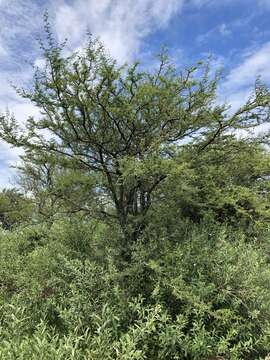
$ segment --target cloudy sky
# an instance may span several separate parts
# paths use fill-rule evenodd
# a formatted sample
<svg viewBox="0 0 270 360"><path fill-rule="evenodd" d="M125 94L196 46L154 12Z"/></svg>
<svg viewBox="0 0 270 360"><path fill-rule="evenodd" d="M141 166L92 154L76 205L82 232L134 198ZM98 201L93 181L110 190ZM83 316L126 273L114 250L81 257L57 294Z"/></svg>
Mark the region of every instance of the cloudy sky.
<svg viewBox="0 0 270 360"><path fill-rule="evenodd" d="M21 85L30 80L32 75L30 63L41 64L42 60L36 39L42 32L42 16L45 10L49 11L52 25L58 39L69 38L69 48L77 48L82 44L87 30L99 36L113 57L120 62L130 62L136 59L141 59L145 66L151 66L152 54L157 53L161 45L166 45L177 63L185 65L207 57L210 53L216 66L224 67L224 74L220 90L223 98L237 107L247 97L257 75L261 75L263 80L270 85L270 0L0 0L0 113L10 109L21 122L30 115L37 115L37 110L30 104L18 98L11 87L10 82ZM17 162L18 152L0 141L0 188L7 186L14 173L8 166Z"/></svg>

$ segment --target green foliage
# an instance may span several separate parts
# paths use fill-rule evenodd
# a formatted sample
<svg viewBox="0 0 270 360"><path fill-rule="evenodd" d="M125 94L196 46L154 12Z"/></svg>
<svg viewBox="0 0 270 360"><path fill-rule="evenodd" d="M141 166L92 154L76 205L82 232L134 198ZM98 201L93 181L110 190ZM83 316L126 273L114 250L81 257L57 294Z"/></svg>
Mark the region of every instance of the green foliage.
<svg viewBox="0 0 270 360"><path fill-rule="evenodd" d="M171 235L173 233L178 221L186 218L198 223L203 220L212 220L229 224L247 231L256 232L268 227L270 215L269 199L270 163L269 152L263 147L257 143L257 139L247 139L238 140L232 136L225 136L199 157L194 159L192 151L187 149L175 159L175 163L167 179L156 194L150 214L151 218L155 217L155 225L162 229L165 225Z"/></svg>
<svg viewBox="0 0 270 360"><path fill-rule="evenodd" d="M119 269L115 247L105 238L110 235L105 226L97 229L96 225L87 224L77 227L76 222L59 221L51 229L41 226L1 234L1 308L0 312L1 326L1 339L0 354L2 358L34 359L42 355L46 359L205 359L220 358L229 359L262 359L270 352L270 311L269 295L270 283L269 259L265 250L269 249L269 234L263 241L264 251L255 243L247 243L244 235L224 227L204 224L199 226L189 225L183 226L178 244L173 244L170 239L153 238L146 244L140 241L133 250L131 263L123 270ZM96 247L96 242L105 244L103 249ZM86 226L93 229L92 234L85 232Z"/></svg>
<svg viewBox="0 0 270 360"><path fill-rule="evenodd" d="M4 189L0 194L0 225L5 229L10 229L13 227L30 221L32 216L32 203L31 199L24 197L18 190L14 189Z"/></svg>
<svg viewBox="0 0 270 360"><path fill-rule="evenodd" d="M17 167L18 173L17 181L20 186L26 193L30 195L34 206L34 217L36 221L42 221L53 222L55 219L80 213L83 216L87 216L97 214L101 217L101 212L99 212L95 194L97 183L97 174L89 174L77 169L72 169L61 166L59 157L48 154L41 155L34 152L28 152L21 157L22 159L21 165Z"/></svg>
<svg viewBox="0 0 270 360"><path fill-rule="evenodd" d="M86 48L67 56L63 50L65 44L57 44L51 33L47 16L45 16L46 41L40 43L46 67L36 70L31 89L16 89L22 97L29 100L41 110L40 119L29 118L24 129L20 128L12 115L0 116L0 138L25 150L20 167L20 184L27 197L15 190L4 190L0 196L0 359L111 360L230 360L266 360L270 353L270 275L269 192L270 166L269 149L263 145L266 137L238 138L233 130L252 128L269 120L269 91L257 80L255 90L246 104L234 113L228 112L228 107L216 103L217 75L212 76L210 64L200 63L181 72L172 64L165 53L160 54L158 68L147 72L137 63L130 66L119 66L108 56L100 43L90 37Z"/></svg>

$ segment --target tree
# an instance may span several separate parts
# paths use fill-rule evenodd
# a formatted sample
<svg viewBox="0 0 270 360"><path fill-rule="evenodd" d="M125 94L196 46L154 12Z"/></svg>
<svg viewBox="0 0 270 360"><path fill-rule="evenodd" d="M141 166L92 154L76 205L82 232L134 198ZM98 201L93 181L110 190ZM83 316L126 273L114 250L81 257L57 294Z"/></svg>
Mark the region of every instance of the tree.
<svg viewBox="0 0 270 360"><path fill-rule="evenodd" d="M71 216L74 214L80 213L84 216L98 217L100 220L101 214L101 205L97 198L95 189L97 182L95 176L89 176L89 174L75 169L66 168L58 161L59 157L52 154L43 154L32 152L26 152L21 158L21 164L16 167L18 171L17 180L18 185L29 195L35 205L36 213L36 217L39 217L41 221L52 222L59 216ZM96 210L97 206L99 206L99 211ZM93 205L98 202L95 206Z"/></svg>
<svg viewBox="0 0 270 360"><path fill-rule="evenodd" d="M231 135L223 135L219 140L199 157L194 158L192 148L185 147L175 158L175 166L169 177L156 192L152 202L152 208L149 214L152 223L151 228L165 227L168 233L173 233L173 229L177 228L179 220L188 219L195 223L209 220L221 223L228 223L238 229L241 228L245 231L262 229L268 227L270 216L269 197L270 175L270 155L268 149L261 145L256 138L249 138L239 139Z"/></svg>
<svg viewBox="0 0 270 360"><path fill-rule="evenodd" d="M116 62L109 57L100 42L90 37L86 47L70 55L65 55L63 51L65 44L57 44L52 35L47 18L45 19L46 40L40 44L46 64L44 68L36 69L31 89L17 89L18 93L24 98L29 100L40 109L41 116L37 119L32 117L27 120L25 128L21 128L12 115L1 116L0 125L0 137L10 144L42 156L49 154L57 155L58 161L67 168L75 169L91 176L96 175L98 181L94 191L99 203L98 212L117 219L125 236L125 240L136 240L144 227L146 215L151 205L151 198L158 187L167 176L173 163L171 160L186 143L192 143L194 157L198 157L208 147L216 141L221 134L231 129L254 127L268 120L268 111L269 97L268 90L257 80L254 93L245 105L230 115L227 105L216 105L216 91L218 80L218 75L211 76L209 63L199 63L182 71L177 70L164 52L159 57L159 65L155 71L142 71L138 62L130 66L117 66ZM113 206L114 214L110 213Z"/></svg>
<svg viewBox="0 0 270 360"><path fill-rule="evenodd" d="M29 222L32 217L32 205L31 200L25 197L16 189L4 189L0 194L0 226L5 229L9 230L13 227L20 224Z"/></svg>

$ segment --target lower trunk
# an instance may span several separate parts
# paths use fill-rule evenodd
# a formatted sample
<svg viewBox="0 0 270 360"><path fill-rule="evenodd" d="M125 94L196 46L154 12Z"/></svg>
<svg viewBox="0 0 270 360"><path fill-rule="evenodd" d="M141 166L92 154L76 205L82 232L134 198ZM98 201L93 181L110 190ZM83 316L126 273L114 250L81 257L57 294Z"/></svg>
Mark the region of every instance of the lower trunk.
<svg viewBox="0 0 270 360"><path fill-rule="evenodd" d="M117 211L119 224L122 230L123 235L122 252L122 256L124 261L130 262L131 256L132 248L141 236L146 226L146 203L145 194L139 194L138 197L133 197L133 203L125 204L118 204Z"/></svg>
<svg viewBox="0 0 270 360"><path fill-rule="evenodd" d="M124 226L121 226L122 231L123 235L123 239L121 253L121 257L124 261L129 263L131 261L132 251L133 248L136 243L143 233L144 230L146 226L145 221L135 222L135 223L131 221L127 221Z"/></svg>

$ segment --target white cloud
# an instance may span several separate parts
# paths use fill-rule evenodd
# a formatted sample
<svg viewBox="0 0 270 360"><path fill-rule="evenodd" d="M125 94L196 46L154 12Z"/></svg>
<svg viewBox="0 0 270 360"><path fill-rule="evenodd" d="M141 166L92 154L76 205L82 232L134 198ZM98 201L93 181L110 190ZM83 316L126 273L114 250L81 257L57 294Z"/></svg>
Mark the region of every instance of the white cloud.
<svg viewBox="0 0 270 360"><path fill-rule="evenodd" d="M221 24L218 28L218 29L221 35L226 36L232 35L231 34L232 32L231 31L225 23Z"/></svg>
<svg viewBox="0 0 270 360"><path fill-rule="evenodd" d="M7 49L15 44L17 45L17 49L28 47L30 43L35 37L35 31L40 25L40 17L42 10L36 3L30 0L2 0L0 3L0 40L2 45ZM22 39L26 36L28 43L18 43L18 40Z"/></svg>
<svg viewBox="0 0 270 360"><path fill-rule="evenodd" d="M233 112L243 105L249 98L253 90L256 78L260 75L263 82L269 84L270 82L270 70L269 66L270 52L270 42L264 44L259 48L254 49L251 51L244 51L245 54L241 63L233 68L229 73L225 79L219 90L219 100L222 102L227 102L231 107L231 112ZM268 124L262 124L262 125L253 129L254 134L262 133L269 130ZM238 135L246 135L246 131L241 131Z"/></svg>
<svg viewBox="0 0 270 360"><path fill-rule="evenodd" d="M19 149L13 148L4 142L0 140L0 189L4 187L8 187L12 185L12 180L16 172L15 170L9 166L14 166L19 160L19 156L23 152ZM15 96L13 99L11 98L6 102L0 100L0 108L9 108L19 122L24 122L29 116L33 116L38 115L38 109L34 107L31 103L24 101L18 101Z"/></svg>
<svg viewBox="0 0 270 360"><path fill-rule="evenodd" d="M237 2L235 1L241 2L242 0L225 0L221 1L213 0L186 0L186 3L196 7L201 8L205 6L218 7L226 5L232 2ZM245 1L247 0L244 0Z"/></svg>
<svg viewBox="0 0 270 360"><path fill-rule="evenodd" d="M0 189L5 187L9 187L13 185L13 180L16 172L15 168L10 167L16 165L17 162L21 153L21 151L17 149L12 148L8 145L2 141L0 141Z"/></svg>
<svg viewBox="0 0 270 360"><path fill-rule="evenodd" d="M22 122L29 116L36 114L37 110L30 103L20 99L10 85L10 81L19 86L30 79L31 75L31 71L27 63L31 58L36 45L35 39L42 23L41 19L43 10L36 1L28 0L0 0L0 73L0 113L4 112L8 109L15 114L18 121ZM17 149L11 148L0 140L0 188L9 185L9 181L15 172L10 166L15 164L18 159L20 153Z"/></svg>
<svg viewBox="0 0 270 360"><path fill-rule="evenodd" d="M225 87L236 90L245 87L251 86L255 81L257 76L261 75L263 82L270 82L270 69L269 65L270 53L270 42L267 42L258 49L254 49L252 53L246 56L243 60L241 64L232 69L226 79Z"/></svg>
<svg viewBox="0 0 270 360"><path fill-rule="evenodd" d="M0 58L3 57L7 56L8 54L8 52L0 42Z"/></svg>
<svg viewBox="0 0 270 360"><path fill-rule="evenodd" d="M270 7L270 0L258 0L258 4L262 6L269 7Z"/></svg>
<svg viewBox="0 0 270 360"><path fill-rule="evenodd" d="M211 40L209 39L212 37L220 36L225 37L231 36L232 32L228 25L224 23L214 27L208 31L203 33L198 36L197 35L196 42L199 43L203 43Z"/></svg>
<svg viewBox="0 0 270 360"><path fill-rule="evenodd" d="M101 0L97 2L96 0L77 0L70 4L65 3L55 8L56 15L55 20L55 27L57 33L62 41L66 36L74 48L79 45L87 29L95 35L99 36L113 57L122 62L129 60L139 52L142 39L149 34L159 28L165 27L169 21L182 7L183 0L124 0Z"/></svg>
<svg viewBox="0 0 270 360"><path fill-rule="evenodd" d="M31 73L28 69L23 72L18 72L4 71L0 72L0 113L4 113L7 109L14 114L17 120L22 124L29 116L33 116L38 114L38 110L28 101L22 99L17 95L15 91L11 86L10 81L16 84L20 85L29 79ZM10 166L15 164L19 159L19 154L21 153L18 149L12 148L2 141L0 141L0 189L12 185L12 178L14 177L15 171L14 169L10 168Z"/></svg>

